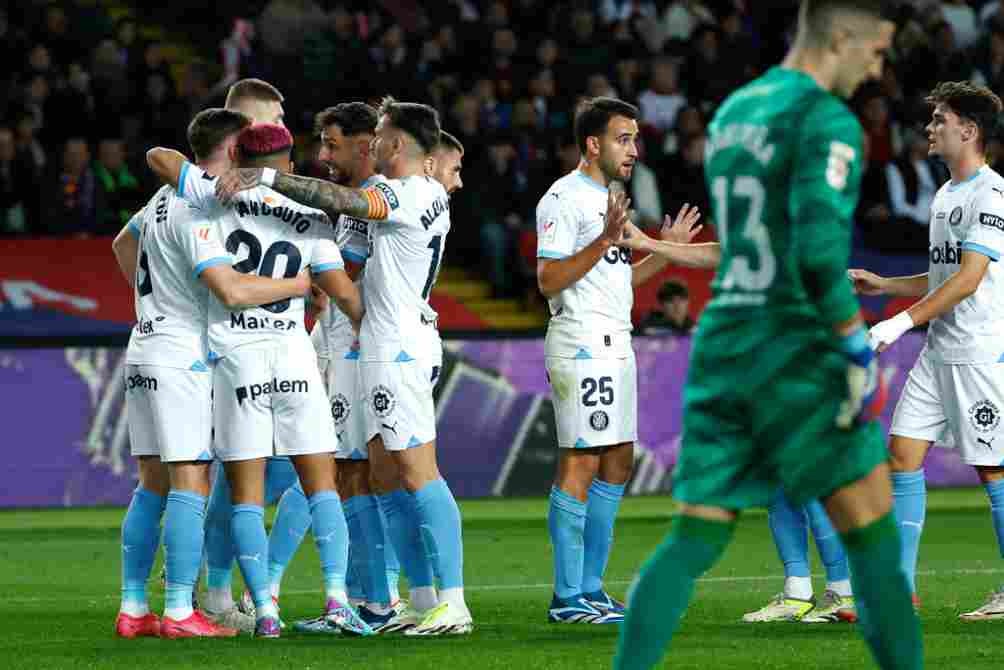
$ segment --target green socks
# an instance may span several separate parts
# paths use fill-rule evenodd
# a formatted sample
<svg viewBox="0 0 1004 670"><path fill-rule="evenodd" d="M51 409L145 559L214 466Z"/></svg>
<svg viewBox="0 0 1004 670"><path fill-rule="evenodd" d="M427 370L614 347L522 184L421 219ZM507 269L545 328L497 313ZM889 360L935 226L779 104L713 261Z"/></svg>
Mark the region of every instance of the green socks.
<svg viewBox="0 0 1004 670"><path fill-rule="evenodd" d="M709 569L721 556L730 540L735 526L734 522L709 521L690 516L681 516L676 519L668 536L642 568L632 590L627 614L621 631L614 663L614 670L647 670L659 662L688 605L696 579Z"/></svg>
<svg viewBox="0 0 1004 670"><path fill-rule="evenodd" d="M870 524L841 535L850 563L852 582L859 615L859 627L879 666L884 670L919 670L924 666L920 626L912 605L910 585L900 567L902 550L899 531L892 512Z"/></svg>

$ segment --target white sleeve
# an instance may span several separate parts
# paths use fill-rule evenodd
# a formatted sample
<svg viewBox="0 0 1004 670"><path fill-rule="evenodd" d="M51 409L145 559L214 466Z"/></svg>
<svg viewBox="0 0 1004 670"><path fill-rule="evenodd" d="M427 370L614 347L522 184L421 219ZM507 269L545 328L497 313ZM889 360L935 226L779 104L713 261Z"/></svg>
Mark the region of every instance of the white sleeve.
<svg viewBox="0 0 1004 670"><path fill-rule="evenodd" d="M966 229L962 231L962 250L972 251L986 255L994 261L998 261L1004 251L1004 189L984 188L976 197L973 202L970 218Z"/></svg>
<svg viewBox="0 0 1004 670"><path fill-rule="evenodd" d="M311 257L311 274L316 275L326 271L344 269L344 263L338 247L334 240L327 238L320 238L315 242Z"/></svg>
<svg viewBox="0 0 1004 670"><path fill-rule="evenodd" d="M369 254L369 239L368 232L369 222L359 219L342 215L339 219L335 237L337 243L345 260L360 264L365 262Z"/></svg>
<svg viewBox="0 0 1004 670"><path fill-rule="evenodd" d="M209 219L194 217L188 220L179 221L178 225L171 227L176 241L184 251L184 256L188 261L194 277L198 278L205 269L216 265L233 263L233 257L226 251L217 222ZM191 207L186 203L180 203L182 207Z"/></svg>
<svg viewBox="0 0 1004 670"><path fill-rule="evenodd" d="M537 245L537 258L554 259L561 259L573 254L578 231L578 219L576 209L568 194L553 192L547 192L539 203L536 212L536 220L538 240Z"/></svg>
<svg viewBox="0 0 1004 670"><path fill-rule="evenodd" d="M177 194L200 209L206 209L218 203L215 193L216 176L209 174L201 168L185 160L179 174Z"/></svg>

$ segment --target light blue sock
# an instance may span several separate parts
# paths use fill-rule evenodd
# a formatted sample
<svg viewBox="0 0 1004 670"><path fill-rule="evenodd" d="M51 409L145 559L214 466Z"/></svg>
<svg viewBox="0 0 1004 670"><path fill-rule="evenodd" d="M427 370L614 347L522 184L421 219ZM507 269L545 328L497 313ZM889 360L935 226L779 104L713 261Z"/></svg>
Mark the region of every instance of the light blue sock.
<svg viewBox="0 0 1004 670"><path fill-rule="evenodd" d="M320 560L327 598L338 598L341 602L347 599L345 592L345 582L348 560L348 531L340 498L336 491L330 490L316 493L309 498L309 506L312 518L312 529Z"/></svg>
<svg viewBox="0 0 1004 670"><path fill-rule="evenodd" d="M417 517L412 496L402 489L398 489L390 493L377 496L378 501L386 522L387 535L390 539L397 557L412 589L433 586L434 578L431 562L426 557L416 521Z"/></svg>
<svg viewBox="0 0 1004 670"><path fill-rule="evenodd" d="M612 547L614 527L617 513L625 489L624 485L613 484L595 478L589 488L586 511L586 519L583 538L584 542L582 591L598 598L602 597L603 577Z"/></svg>
<svg viewBox="0 0 1004 670"><path fill-rule="evenodd" d="M806 513L804 509L794 507L782 491L778 491L768 508L768 521L775 545L783 565L786 578L794 577L809 578L810 574Z"/></svg>
<svg viewBox="0 0 1004 670"><path fill-rule="evenodd" d="M838 534L834 528L822 504L817 500L813 500L805 506L810 527L819 553L825 569L827 582L831 583L850 579L850 574L846 552Z"/></svg>
<svg viewBox="0 0 1004 670"><path fill-rule="evenodd" d="M401 567L393 544L388 533L387 524L382 507L379 501L379 496L373 494L373 498L377 504L377 509L380 519L380 531L383 535L384 558L386 567L386 573L388 588L392 603L399 599L399 586Z"/></svg>
<svg viewBox="0 0 1004 670"><path fill-rule="evenodd" d="M202 559L206 498L193 492L173 490L168 494L164 518L164 531L166 586L165 615L176 620L182 620L192 614L192 593L196 583Z"/></svg>
<svg viewBox="0 0 1004 670"><path fill-rule="evenodd" d="M923 469L910 472L892 472L894 513L899 528L902 541L901 568L907 577L912 592L916 594L916 572L920 541L926 514L926 482Z"/></svg>
<svg viewBox="0 0 1004 670"><path fill-rule="evenodd" d="M386 566L384 541L384 532L376 498L372 495L359 495L344 502L348 522L351 515L349 527L350 539L350 566L352 559L351 553L355 551L359 564L356 577L362 582L363 597L368 601L386 606L392 603L386 576Z"/></svg>
<svg viewBox="0 0 1004 670"><path fill-rule="evenodd" d="M204 549L207 565L206 581L208 589L229 589L231 585L234 554L234 546L231 528L233 513L230 490L224 469L221 464L217 469L206 512Z"/></svg>
<svg viewBox="0 0 1004 670"><path fill-rule="evenodd" d="M129 507L123 520L121 532L122 580L121 587L123 610L148 609L146 586L160 540L160 521L166 502L165 498L138 486L134 491Z"/></svg>
<svg viewBox="0 0 1004 670"><path fill-rule="evenodd" d="M233 505L232 532L237 558L246 586L258 610L267 611L272 607L272 603L267 571L268 539L265 531L263 506L249 504Z"/></svg>
<svg viewBox="0 0 1004 670"><path fill-rule="evenodd" d="M292 560L312 522L310 507L299 481L297 479L293 486L289 487L280 497L269 539L269 579L273 597L278 597L279 589L284 572Z"/></svg>
<svg viewBox="0 0 1004 670"><path fill-rule="evenodd" d="M584 535L588 505L555 487L551 488L548 521L549 531L553 552L555 583L554 594L563 599L580 595L582 591L584 548Z"/></svg>
<svg viewBox="0 0 1004 670"><path fill-rule="evenodd" d="M366 568L366 562L365 549L361 544L362 533L359 524L358 518L350 518L343 500L343 508L346 513L346 519L349 535L348 567L346 577L346 589L350 600L363 601L368 600L364 584L367 578L365 574Z"/></svg>
<svg viewBox="0 0 1004 670"><path fill-rule="evenodd" d="M996 480L998 481L989 482L984 485L990 500L993 523L1001 556L1004 557L1004 480Z"/></svg>
<svg viewBox="0 0 1004 670"><path fill-rule="evenodd" d="M444 479L440 478L427 483L413 494L426 553L432 564L441 589L463 588L463 555L462 522L459 508L451 491Z"/></svg>
<svg viewBox="0 0 1004 670"><path fill-rule="evenodd" d="M274 504L285 492L299 481L295 468L290 459L273 457L266 459L265 482L265 505Z"/></svg>

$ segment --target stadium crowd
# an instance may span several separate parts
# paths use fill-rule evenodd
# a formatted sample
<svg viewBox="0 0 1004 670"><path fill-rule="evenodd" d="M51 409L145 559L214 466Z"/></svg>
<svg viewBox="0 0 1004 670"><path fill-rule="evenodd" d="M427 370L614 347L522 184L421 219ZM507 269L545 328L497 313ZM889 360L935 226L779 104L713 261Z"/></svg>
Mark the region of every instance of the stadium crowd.
<svg viewBox="0 0 1004 670"><path fill-rule="evenodd" d="M450 263L475 267L491 281L496 296L521 295L532 286L534 207L549 183L575 166L578 156L571 130L571 111L580 96L612 95L640 105L644 150L630 188L640 224L654 226L685 202L710 210L702 165L706 124L726 94L779 60L791 35L776 26L791 25L798 1L706 0L446 0L432 4L408 0L276 0L254 3L221 2L197 26L184 2L112 19L102 2L9 2L0 6L0 46L7 66L0 75L0 235L113 235L153 190L153 177L142 163L145 149L158 144L184 148L185 124L197 110L221 102L227 86L239 77L259 76L280 83L287 96L288 124L298 135L298 170L318 177L327 174L317 162L310 120L319 109L342 100L376 100L385 93L434 105L466 148L464 189L454 196ZM927 156L923 127L930 114L923 98L936 81L970 79L999 90L1004 82L1004 1L910 0L900 3L898 29L883 80L862 88L850 103L866 130L869 159L857 221L859 244L886 253L926 253L928 204L947 173ZM990 147L994 167L1004 162L1004 145L995 140Z"/></svg>

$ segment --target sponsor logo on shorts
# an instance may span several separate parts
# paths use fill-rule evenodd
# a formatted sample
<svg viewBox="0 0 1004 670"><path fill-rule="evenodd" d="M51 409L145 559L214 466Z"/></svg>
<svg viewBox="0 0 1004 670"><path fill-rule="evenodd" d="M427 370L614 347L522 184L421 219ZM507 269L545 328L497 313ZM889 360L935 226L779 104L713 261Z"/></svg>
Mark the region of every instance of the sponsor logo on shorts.
<svg viewBox="0 0 1004 670"><path fill-rule="evenodd" d="M158 381L155 377L136 374L125 378L126 390L141 389L153 391L158 390Z"/></svg>
<svg viewBox="0 0 1004 670"><path fill-rule="evenodd" d="M387 417L392 413L396 406L396 399L392 391L384 385L376 385L371 392L371 399L373 408L376 415L381 418Z"/></svg>
<svg viewBox="0 0 1004 670"><path fill-rule="evenodd" d="M988 213L980 213L979 220L982 225L998 229L999 230L1004 231L1004 217Z"/></svg>
<svg viewBox="0 0 1004 670"><path fill-rule="evenodd" d="M946 213L942 211L937 213L935 218L938 220L941 220L947 217Z"/></svg>
<svg viewBox="0 0 1004 670"><path fill-rule="evenodd" d="M961 221L963 216L963 208L960 206L956 206L951 212L949 217L949 221L950 225L954 226L958 225Z"/></svg>
<svg viewBox="0 0 1004 670"><path fill-rule="evenodd" d="M590 414L589 421L590 425L594 430L599 431L605 430L609 424L609 417L606 411L602 410L596 410Z"/></svg>
<svg viewBox="0 0 1004 670"><path fill-rule="evenodd" d="M995 438L996 437L990 437L987 441L981 438L977 438L977 442L985 446L989 450L987 451L992 451L992 444Z"/></svg>
<svg viewBox="0 0 1004 670"><path fill-rule="evenodd" d="M239 405L242 405L244 401L249 399L253 401L264 395L269 395L275 393L307 393L309 389L309 385L308 380L282 380L275 379L261 384L252 384L239 387L235 389L236 398Z"/></svg>
<svg viewBox="0 0 1004 670"><path fill-rule="evenodd" d="M230 327L234 329L253 330L263 330L292 331L299 326L295 320L275 318L250 316L242 312L231 312Z"/></svg>
<svg viewBox="0 0 1004 670"><path fill-rule="evenodd" d="M345 395L338 392L331 401L331 410L333 419L336 425L343 425L348 418L351 412L351 404Z"/></svg>
<svg viewBox="0 0 1004 670"><path fill-rule="evenodd" d="M999 426L1001 418L1001 413L997 406L992 402L988 400L981 400L973 405L968 411L973 428L982 433L988 433L994 431Z"/></svg>

